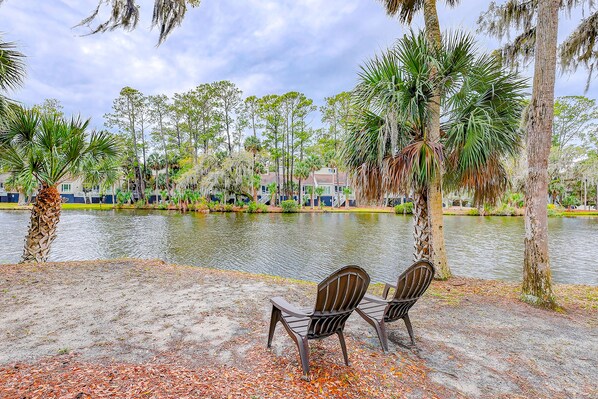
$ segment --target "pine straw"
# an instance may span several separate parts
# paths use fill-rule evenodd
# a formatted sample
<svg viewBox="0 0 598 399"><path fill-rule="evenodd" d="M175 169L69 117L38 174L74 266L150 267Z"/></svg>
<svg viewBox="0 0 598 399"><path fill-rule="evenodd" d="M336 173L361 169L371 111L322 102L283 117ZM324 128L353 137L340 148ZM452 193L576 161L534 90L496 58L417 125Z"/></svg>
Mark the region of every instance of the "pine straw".
<svg viewBox="0 0 598 399"><path fill-rule="evenodd" d="M307 382L300 379L301 371L297 361L293 356L278 356L262 347L255 347L247 353L247 363L235 366L193 367L179 363L174 354L164 354L144 364L137 364L113 362L95 363L83 361L75 354L45 358L33 364L21 363L0 367L0 398L63 398L214 398L397 398L412 393L420 398L434 398L443 397L444 389L429 383L426 376L427 370L396 354L386 355L375 353L349 340L351 364L349 368L342 364L340 350L335 350L333 342L319 341L312 346L312 360L311 381Z"/></svg>

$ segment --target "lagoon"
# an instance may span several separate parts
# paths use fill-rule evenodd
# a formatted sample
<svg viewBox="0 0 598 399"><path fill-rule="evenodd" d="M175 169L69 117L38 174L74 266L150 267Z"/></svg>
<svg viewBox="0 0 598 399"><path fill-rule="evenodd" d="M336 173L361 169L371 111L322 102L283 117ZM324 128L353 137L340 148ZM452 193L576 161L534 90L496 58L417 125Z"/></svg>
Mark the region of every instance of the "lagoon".
<svg viewBox="0 0 598 399"><path fill-rule="evenodd" d="M412 233L412 219L408 216L388 214L324 213L279 214L208 214L134 210L78 211L63 211L57 237L51 250L50 261L85 260L130 257L149 259L158 258L173 263L237 270L317 281L344 264L358 264L369 272L374 282L392 281L411 263ZM454 274L459 276L516 281L521 279L524 225L522 217L493 217L445 216L445 231L449 262ZM554 282L598 285L598 217L558 217L549 219L551 261ZM29 219L29 211L0 211L0 263L17 263L20 257Z"/></svg>

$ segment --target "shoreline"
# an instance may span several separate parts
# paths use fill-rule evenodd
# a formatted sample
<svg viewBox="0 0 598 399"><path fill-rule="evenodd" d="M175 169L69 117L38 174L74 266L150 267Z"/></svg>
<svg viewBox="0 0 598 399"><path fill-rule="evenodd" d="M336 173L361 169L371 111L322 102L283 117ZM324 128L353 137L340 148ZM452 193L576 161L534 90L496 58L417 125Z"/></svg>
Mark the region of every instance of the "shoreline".
<svg viewBox="0 0 598 399"><path fill-rule="evenodd" d="M389 353L382 352L374 330L355 313L349 318L345 332L351 365L344 366L338 341L334 337L310 342L311 383L301 380L301 368L295 344L278 324L271 350L265 346L271 306L268 298L279 295L300 306L313 305L317 283L264 275L164 263L158 260L116 260L52 263L37 265L0 265L0 330L0 396L4 398L39 397L138 397L161 398L199 397L214 398L394 398L398 394L421 398L549 397L553 398L590 397L598 393L593 379L592 366L598 359L598 343L591 333L598 327L598 287L555 284L555 290L563 299L564 308L558 312L535 307L518 301L518 285L499 281L461 278L435 282L410 312L417 344L411 347L403 322L389 323ZM379 294L383 285L375 283L368 291Z"/></svg>
<svg viewBox="0 0 598 399"><path fill-rule="evenodd" d="M147 210L171 212L198 212L193 210L184 211L176 209L161 209L157 207L149 206L140 207L133 205L127 205L114 207L112 204L67 204L62 205L62 210L100 210L104 211L117 210ZM390 207L368 207L334 208L328 207L312 209L308 207L304 207L293 213L350 213L373 214L380 213L395 214L394 208ZM518 210L519 212L513 215L489 214L472 214L471 211L477 208L464 208L453 207L443 210L443 215L448 216L480 216L484 217L488 216L523 217L523 210ZM564 210L548 217L598 217L598 211L592 210ZM31 211L31 205L20 206L14 203L0 203L0 211L4 210L19 211ZM208 213L247 213L245 208L234 207L231 212L217 211L212 211ZM258 213L283 213L281 207L268 207L268 212L255 212Z"/></svg>

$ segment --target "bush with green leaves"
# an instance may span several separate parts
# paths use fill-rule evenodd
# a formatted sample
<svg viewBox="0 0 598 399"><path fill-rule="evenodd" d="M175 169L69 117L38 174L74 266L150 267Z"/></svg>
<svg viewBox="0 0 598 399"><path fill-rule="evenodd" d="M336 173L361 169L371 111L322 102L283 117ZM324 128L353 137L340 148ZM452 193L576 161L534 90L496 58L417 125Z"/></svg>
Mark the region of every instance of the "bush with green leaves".
<svg viewBox="0 0 598 399"><path fill-rule="evenodd" d="M268 212L268 208L265 204L261 204L252 201L248 204L246 212L251 213L266 213Z"/></svg>
<svg viewBox="0 0 598 399"><path fill-rule="evenodd" d="M475 208L468 210L467 215L472 216L478 216L480 215L480 211L476 208Z"/></svg>
<svg viewBox="0 0 598 399"><path fill-rule="evenodd" d="M553 204L548 204L547 209L547 215L550 217L562 216L564 210L561 208L560 208Z"/></svg>
<svg viewBox="0 0 598 399"><path fill-rule="evenodd" d="M395 214L412 214L413 212L413 203L411 202L407 202L399 205L396 205L394 209L395 210Z"/></svg>
<svg viewBox="0 0 598 399"><path fill-rule="evenodd" d="M296 213L298 210L298 205L296 201L294 200L290 199L281 202L282 212L285 213Z"/></svg>
<svg viewBox="0 0 598 399"><path fill-rule="evenodd" d="M567 208L575 207L580 205L581 203L581 201L575 196L571 194L567 196L562 200L562 205Z"/></svg>
<svg viewBox="0 0 598 399"><path fill-rule="evenodd" d="M117 202L119 206L121 206L125 204L130 202L132 198L132 192L130 191L125 191L118 189L117 188L116 196Z"/></svg>
<svg viewBox="0 0 598 399"><path fill-rule="evenodd" d="M507 204L502 204L501 206L493 209L491 213L492 215L501 216L513 216L517 213L515 213L515 209L514 207Z"/></svg>

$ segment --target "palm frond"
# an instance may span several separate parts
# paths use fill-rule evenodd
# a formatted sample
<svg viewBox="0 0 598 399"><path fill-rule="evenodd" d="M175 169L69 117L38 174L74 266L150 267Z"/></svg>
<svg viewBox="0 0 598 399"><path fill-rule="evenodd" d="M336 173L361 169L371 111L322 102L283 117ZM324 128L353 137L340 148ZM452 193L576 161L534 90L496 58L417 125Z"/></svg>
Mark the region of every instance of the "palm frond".
<svg viewBox="0 0 598 399"><path fill-rule="evenodd" d="M25 57L22 53L15 49L18 47L12 42L4 42L0 35L0 90L4 91L13 90L21 86L24 80L25 74L25 65L24 61Z"/></svg>

